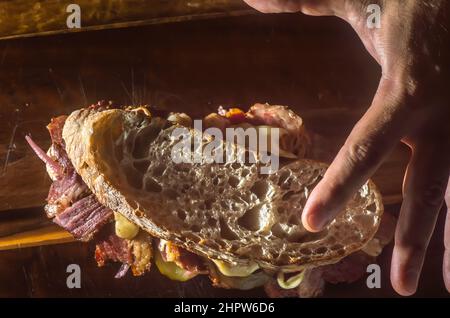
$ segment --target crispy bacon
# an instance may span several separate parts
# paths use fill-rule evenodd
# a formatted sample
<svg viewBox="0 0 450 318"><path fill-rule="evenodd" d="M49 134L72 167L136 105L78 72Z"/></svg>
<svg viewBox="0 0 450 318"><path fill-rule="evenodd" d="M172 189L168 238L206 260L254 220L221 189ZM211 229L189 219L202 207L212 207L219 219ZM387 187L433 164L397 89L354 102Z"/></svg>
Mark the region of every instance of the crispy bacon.
<svg viewBox="0 0 450 318"><path fill-rule="evenodd" d="M276 127L283 128L291 132L297 132L303 129L303 122L301 118L293 112L286 107L282 106L262 104L254 104L246 114L247 118L257 125L266 125Z"/></svg>
<svg viewBox="0 0 450 318"><path fill-rule="evenodd" d="M47 198L47 205L44 207L48 217L53 218L54 222L67 230L77 239L84 241L90 240L101 227L112 219L113 212L100 204L96 198L90 191L87 186L76 172L67 154L62 136L62 132L67 116L60 116L52 119L47 127L53 142L48 155L28 136L26 138L31 147L50 169L54 181L51 186Z"/></svg>
<svg viewBox="0 0 450 318"><path fill-rule="evenodd" d="M242 123L246 121L246 115L241 109L237 108L231 108L225 113L225 117L232 123L230 124L238 124Z"/></svg>
<svg viewBox="0 0 450 318"><path fill-rule="evenodd" d="M47 206L46 204L45 209L47 216L51 218L62 212L66 209L70 207L75 202L89 194L90 192L88 188L79 175L75 173L71 174L63 177L63 178L55 180L50 187L47 199Z"/></svg>
<svg viewBox="0 0 450 318"><path fill-rule="evenodd" d="M103 267L108 262L120 262L122 264L115 278L122 278L127 272L130 267L134 276L140 276L150 270L151 264L152 254L151 237L145 233L141 233L139 236L132 240L128 240L120 238L116 234L111 234L97 244L95 252L95 258L98 266Z"/></svg>
<svg viewBox="0 0 450 318"><path fill-rule="evenodd" d="M172 243L164 240L160 240L158 247L164 260L168 262L174 262L180 267L190 272L195 272L204 271L205 267L204 263L201 257L186 250L186 249L179 247Z"/></svg>
<svg viewBox="0 0 450 318"><path fill-rule="evenodd" d="M61 168L60 174L55 177L59 178L64 176L68 174L72 174L75 170L72 163L69 158L67 153L63 145L61 144L52 144L51 149L50 147L49 153L54 160L58 163Z"/></svg>
<svg viewBox="0 0 450 318"><path fill-rule="evenodd" d="M54 144L64 145L64 141L62 137L62 132L67 116L63 115L64 116L59 116L51 119L51 121L47 126L47 128L50 134L51 139Z"/></svg>
<svg viewBox="0 0 450 318"><path fill-rule="evenodd" d="M247 121L255 125L263 125L285 129L287 133L284 138L280 137L280 148L294 154L300 158L304 157L310 145L310 140L303 124L302 118L297 115L286 107L282 106L263 104L254 104L246 114Z"/></svg>
<svg viewBox="0 0 450 318"><path fill-rule="evenodd" d="M56 215L54 222L69 231L77 239L84 241L90 240L97 231L104 225L110 221L113 215L113 212L99 203L94 194L90 194L90 195L77 201L73 205Z"/></svg>
<svg viewBox="0 0 450 318"><path fill-rule="evenodd" d="M246 114L238 108L231 108L226 111L223 107L219 107L218 112L211 114L204 118L203 124L205 129L211 127L217 127L223 131L231 125L246 125L246 128L253 126L267 126L280 129L280 137L279 144L280 150L283 150L284 156L289 158L293 157L304 158L310 144L310 140L303 124L303 119L284 106L274 106L266 104L254 104Z"/></svg>
<svg viewBox="0 0 450 318"><path fill-rule="evenodd" d="M106 239L101 241L96 245L95 256L96 261L98 266L102 267L106 265L107 261L120 262L124 264L131 264L133 260L132 255L132 251L131 246L127 240L120 238L114 234L110 234Z"/></svg>
<svg viewBox="0 0 450 318"><path fill-rule="evenodd" d="M47 199L46 211L48 216L57 224L69 231L77 239L83 241L91 240L102 227L113 219L113 212L98 202L97 198L92 193L82 179L76 172L66 152L62 132L67 116L60 116L52 119L47 127L51 137L52 143L47 155L28 135L26 139L38 156L46 163L48 171L53 180ZM142 233L133 240L124 240L113 234L102 240L96 247L95 257L99 266L103 266L108 260L123 263L116 276L118 278L123 277L131 267L135 276L141 275L150 269L152 255L151 236ZM100 111L113 108L113 104L102 101L88 107L95 111Z"/></svg>

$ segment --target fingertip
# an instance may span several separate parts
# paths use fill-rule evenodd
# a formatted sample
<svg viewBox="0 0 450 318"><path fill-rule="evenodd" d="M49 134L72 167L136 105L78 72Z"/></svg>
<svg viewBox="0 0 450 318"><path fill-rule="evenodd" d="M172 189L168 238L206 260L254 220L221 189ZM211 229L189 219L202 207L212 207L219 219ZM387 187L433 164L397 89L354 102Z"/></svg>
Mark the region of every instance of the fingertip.
<svg viewBox="0 0 450 318"><path fill-rule="evenodd" d="M307 231L315 233L315 232L319 232L323 229L321 228L316 226L316 224L312 220L314 217L309 216L304 213L302 216L302 223L304 227Z"/></svg>
<svg viewBox="0 0 450 318"><path fill-rule="evenodd" d="M392 258L391 271L390 275L391 283L393 288L399 295L407 297L415 294L417 290L420 273L417 269L413 268L408 268L409 266L399 258L398 249L397 251L395 247Z"/></svg>
<svg viewBox="0 0 450 318"><path fill-rule="evenodd" d="M415 294L417 288L408 283L402 278L400 273L391 271L391 284L396 293L397 293L402 296L406 297L411 296Z"/></svg>
<svg viewBox="0 0 450 318"><path fill-rule="evenodd" d="M417 289L417 288L405 283L406 282L398 281L392 281L392 286L397 293L402 296L407 297L412 296L416 293Z"/></svg>
<svg viewBox="0 0 450 318"><path fill-rule="evenodd" d="M302 223L306 230L310 232L320 232L329 222L329 218L325 212L324 214L324 206L315 200L314 197L310 197L305 205L304 210L302 214Z"/></svg>
<svg viewBox="0 0 450 318"><path fill-rule="evenodd" d="M444 254L443 265L443 275L445 286L448 292L450 293L450 250L446 249Z"/></svg>

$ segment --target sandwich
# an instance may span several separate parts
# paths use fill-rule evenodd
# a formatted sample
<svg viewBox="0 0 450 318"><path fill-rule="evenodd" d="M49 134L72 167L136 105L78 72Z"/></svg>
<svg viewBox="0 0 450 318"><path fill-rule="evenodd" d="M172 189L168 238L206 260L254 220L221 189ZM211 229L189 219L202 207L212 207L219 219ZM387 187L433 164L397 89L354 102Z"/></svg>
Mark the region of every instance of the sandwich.
<svg viewBox="0 0 450 318"><path fill-rule="evenodd" d="M96 242L95 258L99 266L120 263L116 278L124 277L130 270L134 276L144 275L155 265L161 274L181 283L202 274L209 276L214 286L246 290L263 286L269 297L315 297L322 294L326 283L355 282L365 274L367 265L372 263L391 239L395 220L383 211L382 197L372 180L363 185L335 220L319 233L308 233L301 224L302 209L311 191L324 175L328 165L308 158L311 141L302 119L287 107L256 104L246 112L238 108L222 109L194 122L188 114L163 111L149 106L119 107L110 102L100 102L65 116L54 117L47 127L53 144L45 152L27 135L27 141L38 156L45 162L47 171L52 181L45 208L47 216L79 240ZM256 145L250 146L251 131L255 131ZM229 130L245 134L227 134ZM203 156L208 148L210 156Z"/></svg>

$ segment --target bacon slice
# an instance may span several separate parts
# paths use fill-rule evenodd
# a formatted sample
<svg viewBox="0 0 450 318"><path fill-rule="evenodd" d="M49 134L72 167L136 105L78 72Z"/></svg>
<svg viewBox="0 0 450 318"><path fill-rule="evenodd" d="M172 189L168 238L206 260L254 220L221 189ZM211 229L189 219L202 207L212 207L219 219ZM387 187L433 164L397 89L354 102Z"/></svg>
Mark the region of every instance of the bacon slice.
<svg viewBox="0 0 450 318"><path fill-rule="evenodd" d="M63 144L59 144L53 143L48 152L50 154L51 158L55 160L59 165L61 168L60 174L56 176L56 178L60 178L67 174L71 174L76 171L75 170L71 161L70 160L66 151Z"/></svg>
<svg viewBox="0 0 450 318"><path fill-rule="evenodd" d="M128 270L131 268L134 276L140 276L150 270L151 266L152 252L151 237L145 233L141 233L138 237L132 240L128 240L120 238L114 234L111 234L97 244L95 252L95 258L98 266L101 267L105 266L107 262L120 262L122 264L115 278L120 278L124 277Z"/></svg>
<svg viewBox="0 0 450 318"><path fill-rule="evenodd" d="M246 113L237 108L231 108L227 110L220 106L217 113L213 113L205 117L203 121L203 125L204 129L211 127L215 127L221 129L223 133L227 127L234 126L240 126L248 128L252 126L266 126L280 129L279 147L284 153L283 157L294 158L304 158L310 144L310 140L303 124L303 119L284 106L280 106L264 104L256 104Z"/></svg>
<svg viewBox="0 0 450 318"><path fill-rule="evenodd" d="M84 241L89 241L100 228L111 220L113 212L99 203L94 194L90 194L89 196L81 199L62 212L57 214L53 221L70 232L76 239Z"/></svg>
<svg viewBox="0 0 450 318"><path fill-rule="evenodd" d="M158 249L159 249L163 258L167 262L174 262L180 267L190 272L199 272L205 270L205 266L203 261L201 257L188 251L187 250L177 246L172 243L161 239L158 245Z"/></svg>
<svg viewBox="0 0 450 318"><path fill-rule="evenodd" d="M128 240L122 239L114 234L110 234L105 240L101 241L96 245L95 256L96 262L99 267L103 267L108 261L119 262L131 265L133 260L131 247Z"/></svg>
<svg viewBox="0 0 450 318"><path fill-rule="evenodd" d="M70 232L77 239L83 241L90 241L102 227L113 219L113 212L101 204L76 172L66 152L62 132L67 116L60 116L52 119L47 127L52 141L51 147L47 153L40 148L28 135L26 139L39 158L46 163L48 172L53 181L50 188L45 209L48 215L54 222ZM99 266L104 266L107 261L121 262L122 265L115 278L123 277L131 267L134 276L140 276L150 269L152 254L151 237L147 234L142 233L132 240L124 240L113 234L102 240L96 247L95 257ZM109 109L114 107L111 102L101 102L91 105L90 109L97 111Z"/></svg>
<svg viewBox="0 0 450 318"><path fill-rule="evenodd" d="M52 141L52 145L50 151L50 156L46 153L28 136L25 138L36 153L46 164L52 174L54 180L50 188L45 209L48 217L53 218L54 222L67 230L77 239L84 241L90 240L101 227L112 219L113 214L111 210L101 205L96 198L90 191L87 186L76 172L67 154L62 136L62 132L67 116L60 116L52 119L47 127L49 131Z"/></svg>
<svg viewBox="0 0 450 318"><path fill-rule="evenodd" d="M62 115L64 116L59 116L51 119L51 121L47 126L48 131L49 131L52 142L53 143L57 144L64 145L64 141L62 137L62 131L66 120L68 116Z"/></svg>
<svg viewBox="0 0 450 318"><path fill-rule="evenodd" d="M62 212L73 204L81 198L88 196L90 192L86 184L82 180L80 176L74 172L69 175L65 175L59 179L55 180L50 187L49 192L47 198L47 206L46 204L45 209L47 216L51 218Z"/></svg>
<svg viewBox="0 0 450 318"><path fill-rule="evenodd" d="M262 124L271 126L276 127L284 128L290 132L297 132L303 129L303 120L291 110L284 106L275 105L261 104L257 103L250 108L246 115L248 119L252 120L254 124Z"/></svg>
<svg viewBox="0 0 450 318"><path fill-rule="evenodd" d="M297 115L286 107L284 106L261 104L254 104L246 114L247 120L255 125L263 125L281 128L285 129L288 133L288 138L284 138L280 140L280 148L289 152L292 152L300 158L304 157L309 146L310 141L305 129L302 118Z"/></svg>

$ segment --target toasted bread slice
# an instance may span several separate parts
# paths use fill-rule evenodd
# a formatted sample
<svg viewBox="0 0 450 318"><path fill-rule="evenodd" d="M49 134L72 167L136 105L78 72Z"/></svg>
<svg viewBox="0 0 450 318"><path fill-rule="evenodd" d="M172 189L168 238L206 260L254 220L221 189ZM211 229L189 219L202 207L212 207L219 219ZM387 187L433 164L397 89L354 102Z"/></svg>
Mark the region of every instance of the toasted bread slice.
<svg viewBox="0 0 450 318"><path fill-rule="evenodd" d="M173 137L173 131L181 126L168 124L163 118L152 118L143 112L117 109L99 112L89 109L82 109L71 114L65 124L63 134L68 154L77 171L101 203L124 216L154 236L170 241L202 256L244 266L255 262L264 269L289 271L332 263L361 248L373 237L378 228L383 210L381 195L370 180L358 191L342 213L321 233L308 233L301 224L301 212L310 193L323 176L327 168L325 164L304 159L288 162L273 174L260 174L260 167L264 165L258 156L254 164L234 163L175 163L171 156L173 147L179 140ZM199 132L189 128L189 133L193 136ZM206 136L203 141L207 144L213 141ZM233 144L236 151L243 149Z"/></svg>

